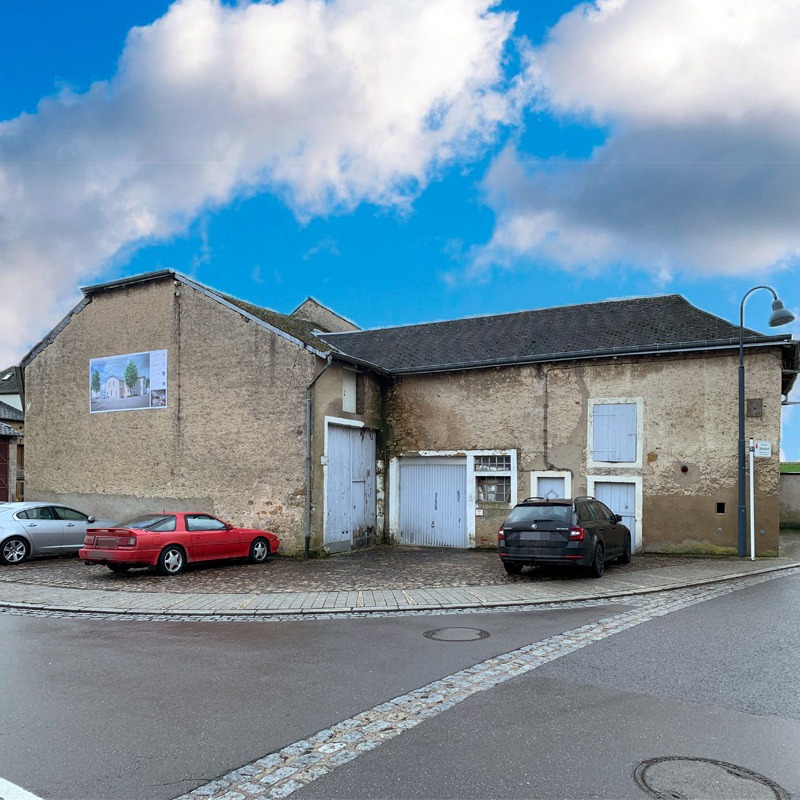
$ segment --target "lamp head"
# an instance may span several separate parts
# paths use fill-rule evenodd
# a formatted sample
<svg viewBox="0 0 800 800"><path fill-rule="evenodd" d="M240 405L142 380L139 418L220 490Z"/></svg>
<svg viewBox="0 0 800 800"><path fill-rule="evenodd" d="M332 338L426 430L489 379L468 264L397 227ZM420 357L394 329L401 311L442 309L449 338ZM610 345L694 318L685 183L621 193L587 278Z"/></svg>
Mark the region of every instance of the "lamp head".
<svg viewBox="0 0 800 800"><path fill-rule="evenodd" d="M795 319L795 315L789 310L784 308L784 304L781 300L776 298L772 304L772 312L769 319L769 326L774 327L781 326L793 322Z"/></svg>

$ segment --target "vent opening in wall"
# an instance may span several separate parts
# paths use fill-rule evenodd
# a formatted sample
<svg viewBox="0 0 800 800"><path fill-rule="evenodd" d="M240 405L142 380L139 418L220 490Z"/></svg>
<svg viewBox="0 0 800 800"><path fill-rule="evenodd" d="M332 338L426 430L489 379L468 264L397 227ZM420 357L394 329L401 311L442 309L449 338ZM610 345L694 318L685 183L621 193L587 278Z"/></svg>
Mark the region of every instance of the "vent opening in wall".
<svg viewBox="0 0 800 800"><path fill-rule="evenodd" d="M723 502L720 502L716 503L716 513L720 514L724 514L725 512L725 503Z"/></svg>

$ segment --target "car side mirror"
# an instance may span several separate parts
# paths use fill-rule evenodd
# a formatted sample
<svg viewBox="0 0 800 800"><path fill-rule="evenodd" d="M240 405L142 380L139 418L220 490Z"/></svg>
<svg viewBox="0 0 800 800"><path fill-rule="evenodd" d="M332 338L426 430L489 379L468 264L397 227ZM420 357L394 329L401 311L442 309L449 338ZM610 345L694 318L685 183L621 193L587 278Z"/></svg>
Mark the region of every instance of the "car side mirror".
<svg viewBox="0 0 800 800"><path fill-rule="evenodd" d="M620 514L616 514L614 515L616 523L617 522L621 522L622 521L622 517Z"/></svg>
<svg viewBox="0 0 800 800"><path fill-rule="evenodd" d="M92 523L96 522L96 520L93 516L89 516L87 521L90 523Z"/></svg>

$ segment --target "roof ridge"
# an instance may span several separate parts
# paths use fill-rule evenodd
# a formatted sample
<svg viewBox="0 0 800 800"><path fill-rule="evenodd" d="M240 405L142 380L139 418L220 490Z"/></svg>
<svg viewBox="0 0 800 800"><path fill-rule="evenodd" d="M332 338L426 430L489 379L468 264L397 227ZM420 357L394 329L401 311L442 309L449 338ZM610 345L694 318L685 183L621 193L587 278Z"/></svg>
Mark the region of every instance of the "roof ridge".
<svg viewBox="0 0 800 800"><path fill-rule="evenodd" d="M550 306L541 308L491 314L483 314L460 317L452 319L418 323L407 323L399 325L364 329L359 331L324 333L325 337L346 335L350 336L361 333L373 333L383 331L450 324L470 320L497 319L504 317L511 317L593 306L617 304L653 300L679 299L699 311L703 310L694 306L684 297L676 292L671 294L638 296L626 298L617 298L556 306ZM703 312L717 319L722 319L708 312Z"/></svg>

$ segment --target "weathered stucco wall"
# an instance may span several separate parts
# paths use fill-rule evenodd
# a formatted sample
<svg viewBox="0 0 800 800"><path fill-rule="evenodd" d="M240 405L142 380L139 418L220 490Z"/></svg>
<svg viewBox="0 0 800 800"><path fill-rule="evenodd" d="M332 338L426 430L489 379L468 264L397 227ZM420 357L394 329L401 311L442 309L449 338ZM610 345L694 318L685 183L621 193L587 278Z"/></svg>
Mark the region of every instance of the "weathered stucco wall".
<svg viewBox="0 0 800 800"><path fill-rule="evenodd" d="M736 552L737 537L737 355L695 355L595 361L564 365L503 368L402 378L390 391L386 408L392 432L388 442L390 455L411 455L423 450L517 449L519 499L529 494L531 470L564 470L572 473L572 495L587 494L588 480L606 476L638 478L643 483L641 516L644 549L653 551ZM756 460L756 552L760 555L776 555L779 514L778 469L780 410L780 360L778 355L764 350L746 354L746 397L763 399L763 417L746 419L748 436L772 443L773 458ZM589 465L587 454L588 420L590 400L642 398L641 461L634 465ZM476 520L477 544L496 542L497 513Z"/></svg>
<svg viewBox="0 0 800 800"><path fill-rule="evenodd" d="M780 475L780 523L782 527L800 529L800 473L788 473Z"/></svg>
<svg viewBox="0 0 800 800"><path fill-rule="evenodd" d="M178 508L204 510L241 525L272 530L281 537L285 551L298 551L302 546L305 511L305 389L322 361L305 349L226 308L201 293L169 279L100 292L26 368L27 420L27 478L29 499L58 497L97 515L119 519L148 508ZM89 414L89 358L156 350L168 349L168 408Z"/></svg>
<svg viewBox="0 0 800 800"><path fill-rule="evenodd" d="M177 437L177 320L173 306L172 280L155 284L142 284L97 297L72 318L66 328L26 367L26 499L61 499L97 516L116 519L134 512L156 498L170 498L176 462L173 444ZM90 414L89 362L92 358L153 350L168 349L169 408L163 409ZM207 500L198 508L211 510Z"/></svg>
<svg viewBox="0 0 800 800"><path fill-rule="evenodd" d="M322 330L334 332L342 332L360 330L357 326L316 301L312 298L307 298L291 315L313 322L320 326Z"/></svg>

